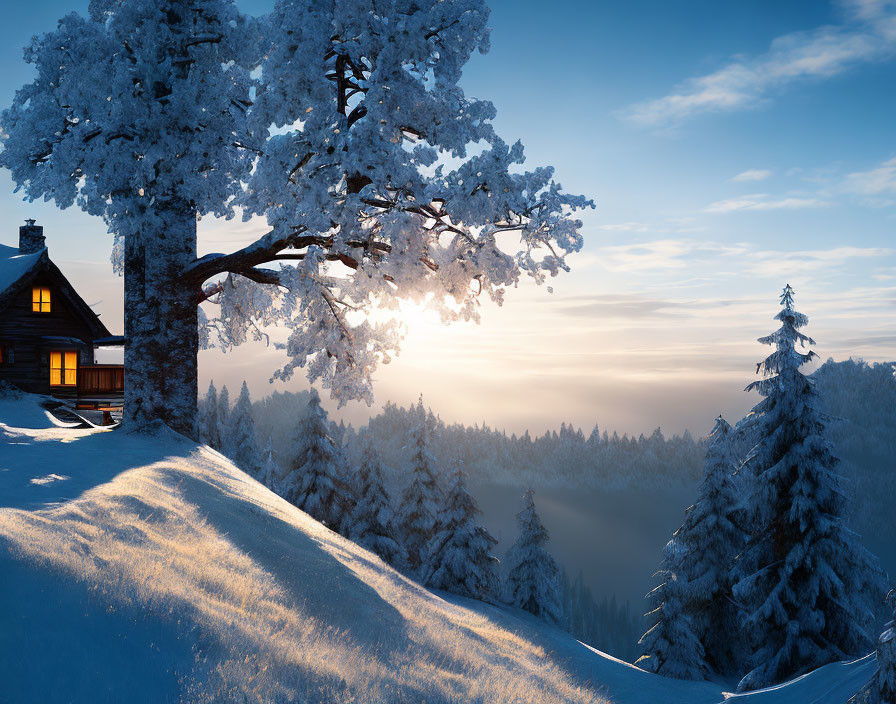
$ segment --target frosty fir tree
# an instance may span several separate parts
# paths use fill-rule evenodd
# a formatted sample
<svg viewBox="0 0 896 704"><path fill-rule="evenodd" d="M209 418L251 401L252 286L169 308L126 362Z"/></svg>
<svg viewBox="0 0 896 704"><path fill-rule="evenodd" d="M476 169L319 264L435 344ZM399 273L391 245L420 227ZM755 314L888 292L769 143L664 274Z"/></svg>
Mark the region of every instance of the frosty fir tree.
<svg viewBox="0 0 896 704"><path fill-rule="evenodd" d="M808 323L807 317L794 309L794 291L788 284L781 295L780 329L758 341L776 348L756 369L764 378L749 385L765 398L750 413L759 439L746 461L755 476L753 503L756 528L737 564L734 598L743 608L742 623L752 648L751 669L738 686L742 691L767 686L833 662L867 653L873 646L869 628L884 590L883 576L875 558L864 549L842 520L845 508L844 481L837 471L838 461L825 437L825 420L817 407L817 396L812 380L803 375L799 368L815 356L814 352L803 353L794 348L815 342L798 331Z"/></svg>
<svg viewBox="0 0 896 704"><path fill-rule="evenodd" d="M280 483L281 495L289 501L331 529L338 532L344 531L349 519L353 498L347 485L342 481L340 466L344 459L328 434L328 423L317 393L313 388L310 395L308 412L296 435L293 453L289 460L289 468Z"/></svg>
<svg viewBox="0 0 896 704"><path fill-rule="evenodd" d="M877 669L872 678L855 696L849 699L847 704L896 704L896 589L888 594L887 600L893 611L891 621L887 623L884 631L878 640L876 652Z"/></svg>
<svg viewBox="0 0 896 704"><path fill-rule="evenodd" d="M405 562L405 551L396 539L395 515L385 488L382 463L369 436L364 439L364 448L357 474L357 483L359 488L357 502L352 513L351 528L349 534L352 540L376 554L389 564L400 565Z"/></svg>
<svg viewBox="0 0 896 704"><path fill-rule="evenodd" d="M505 556L507 568L505 587L505 599L508 604L527 611L552 624L559 625L563 617L563 601L561 586L560 570L556 562L545 548L549 536L536 511L534 501L534 491L530 489L524 495L522 510L516 516L520 535Z"/></svg>
<svg viewBox="0 0 896 704"><path fill-rule="evenodd" d="M276 493L280 493L279 478L280 472L280 468L274 457L272 444L272 440L269 436L265 449L262 454L263 458L262 465L258 477L259 482Z"/></svg>
<svg viewBox="0 0 896 704"><path fill-rule="evenodd" d="M230 407L229 392L227 386L223 385L220 393L218 397L217 408L217 424L218 446L215 448L220 451L223 447L223 441L226 431L227 422L230 412Z"/></svg>
<svg viewBox="0 0 896 704"><path fill-rule="evenodd" d="M205 398L200 405L199 424L199 437L200 441L216 450L220 450L220 436L218 420L219 416L218 405L218 395L213 381L211 381Z"/></svg>
<svg viewBox="0 0 896 704"><path fill-rule="evenodd" d="M237 401L227 418L224 434L222 440L222 452L234 462L239 468L253 476L257 475L261 468L261 458L257 442L256 428L252 414L252 405L247 385L244 381Z"/></svg>
<svg viewBox="0 0 896 704"><path fill-rule="evenodd" d="M896 591L891 591L888 596L889 603L893 610L891 621L887 624L887 628L880 637L877 648L877 655L878 670L872 683L872 704L893 704L896 700Z"/></svg>
<svg viewBox="0 0 896 704"><path fill-rule="evenodd" d="M692 615L687 608L689 601L689 585L686 578L685 562L686 558L685 548L675 537L665 546L662 565L657 574L661 579L661 583L647 595L654 608L647 615L654 624L639 640L643 655L634 663L643 669L660 675L682 679L703 679L709 670L706 660L706 653L697 632Z"/></svg>
<svg viewBox="0 0 896 704"><path fill-rule="evenodd" d="M440 529L432 540L427 551L427 567L423 581L429 587L480 600L488 600L494 596L498 582L496 570L498 560L490 553L497 541L476 519L480 512L472 496L466 491L466 476L459 465L451 478L445 502L446 506L440 517Z"/></svg>
<svg viewBox="0 0 896 704"><path fill-rule="evenodd" d="M407 552L408 564L411 570L416 571L423 569L427 554L427 548L437 531L438 519L442 504L442 493L436 477L435 461L428 447L430 422L425 411L421 397L415 410L415 424L411 432L412 472L410 483L403 493L398 512L398 523L403 545Z"/></svg>
<svg viewBox="0 0 896 704"><path fill-rule="evenodd" d="M269 14L257 18L241 13L232 0L91 0L86 17L71 12L50 32L32 39L24 54L35 75L0 116L0 161L28 200L43 198L102 217L114 238L113 264L125 274L125 426L160 419L179 431L195 436L200 312L199 302L219 306L209 323L210 340L224 348L264 336L259 327L282 325L291 330L279 376L288 379L299 367L341 399L371 400L371 372L397 349L396 325L371 323L365 314L377 305L393 308L398 298L429 299L445 320L476 318L480 294L497 301L525 274L539 283L567 268L565 256L581 248L580 224L573 213L590 202L562 193L549 167L521 173L522 144L507 145L495 134L493 105L466 97L457 82L473 51L488 51L487 8L482 0L446 3L441 0L380 4L305 0L278 0ZM243 249L197 257L197 220L204 215L231 218L265 217L268 231ZM519 244L503 252L496 236L508 230ZM433 168L441 153L450 154L456 167ZM467 154L469 144L485 145L480 154Z"/></svg>
<svg viewBox="0 0 896 704"><path fill-rule="evenodd" d="M697 502L688 509L684 524L675 532L672 543L665 551L664 564L659 572L664 582L648 596L654 603L652 627L642 640L643 652L639 665L660 674L686 678L701 678L710 671L725 674L735 674L739 659L737 640L730 636L737 630L737 611L731 598L731 569L746 540L738 525L739 499L733 480L735 465L731 440L731 427L720 415L711 433L704 465L704 473ZM694 638L701 643L701 648L693 647Z"/></svg>

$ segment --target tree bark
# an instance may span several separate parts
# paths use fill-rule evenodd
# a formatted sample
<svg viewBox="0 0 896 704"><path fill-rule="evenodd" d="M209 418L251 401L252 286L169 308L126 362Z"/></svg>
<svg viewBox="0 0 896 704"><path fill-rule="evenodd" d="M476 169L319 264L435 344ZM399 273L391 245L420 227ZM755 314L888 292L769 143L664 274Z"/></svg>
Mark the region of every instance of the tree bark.
<svg viewBox="0 0 896 704"><path fill-rule="evenodd" d="M186 203L153 207L154 229L126 234L124 263L125 373L123 425L130 430L158 420L188 437L195 438L197 434L198 317L195 285L183 272L196 258L196 214Z"/></svg>

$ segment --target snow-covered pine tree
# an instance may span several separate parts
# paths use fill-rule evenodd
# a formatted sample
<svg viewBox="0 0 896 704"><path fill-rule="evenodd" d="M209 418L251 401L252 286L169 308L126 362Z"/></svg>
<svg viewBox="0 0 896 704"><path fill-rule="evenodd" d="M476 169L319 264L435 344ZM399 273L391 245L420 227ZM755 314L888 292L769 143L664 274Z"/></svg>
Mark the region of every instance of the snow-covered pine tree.
<svg viewBox="0 0 896 704"><path fill-rule="evenodd" d="M862 547L843 521L845 506L844 482L837 471L838 461L829 444L813 381L799 370L816 355L798 351L795 346L815 343L799 331L809 319L794 309L793 290L788 284L781 294L780 329L758 341L776 348L756 369L764 378L749 385L765 398L753 409L759 439L747 459L756 481L752 500L756 527L737 563L734 597L743 607L742 626L752 648L751 669L739 684L740 691L764 687L829 663L868 652L874 643L869 630L884 591L884 577L876 559Z"/></svg>
<svg viewBox="0 0 896 704"><path fill-rule="evenodd" d="M524 495L522 509L516 516L519 533L517 540L507 553L505 558L507 569L504 589L506 602L512 606L523 609L552 624L560 625L563 617L563 598L561 588L560 569L554 559L545 548L549 536L536 511L533 490L529 489Z"/></svg>
<svg viewBox="0 0 896 704"><path fill-rule="evenodd" d="M260 472L262 460L257 441L256 427L252 413L252 404L247 384L244 380L237 401L226 420L224 437L222 438L223 454L228 457L241 469L254 477Z"/></svg>
<svg viewBox="0 0 896 704"><path fill-rule="evenodd" d="M219 444L216 450L223 451L223 440L225 436L227 423L231 410L230 405L228 388L225 383L222 388L218 397L217 412L217 431L219 440Z"/></svg>
<svg viewBox="0 0 896 704"><path fill-rule="evenodd" d="M199 429L199 438L201 442L215 449L220 450L220 437L218 425L218 396L216 388L213 381L211 381L205 398L200 406Z"/></svg>
<svg viewBox="0 0 896 704"><path fill-rule="evenodd" d="M385 487L382 463L369 435L364 440L361 460L357 473L358 497L351 516L350 539L378 555L386 562L394 566L403 565L406 558L404 549L396 539L395 514Z"/></svg>
<svg viewBox="0 0 896 704"><path fill-rule="evenodd" d="M896 704L896 591L891 591L888 596L888 600L893 610L892 619L887 625L886 629L879 639L876 653L877 657L878 669L873 681L872 688L873 704Z"/></svg>
<svg viewBox="0 0 896 704"><path fill-rule="evenodd" d="M703 476L697 502L689 508L683 525L676 531L674 538L681 551L683 611L691 618L693 629L703 646L705 662L694 662L694 670L707 668L718 673L728 675L737 672L743 656L738 647L738 641L730 636L736 631L738 614L731 597L731 573L735 559L744 547L746 537L739 526L743 525L739 496L732 477L738 463L732 449L732 428L720 415L709 437Z"/></svg>
<svg viewBox="0 0 896 704"><path fill-rule="evenodd" d="M316 390L312 389L309 400L308 413L298 429L296 440L287 473L280 485L282 495L289 501L334 531L343 533L347 530L353 498L350 487L342 480L342 471L340 466L344 459L328 433L329 424Z"/></svg>
<svg viewBox="0 0 896 704"><path fill-rule="evenodd" d="M423 581L429 587L480 600L489 600L495 597L499 582L496 570L498 560L490 553L497 541L476 519L480 512L475 501L466 488L466 476L459 462L457 469L451 477L445 503L445 508L439 518L439 531L433 538L427 550L426 570Z"/></svg>
<svg viewBox="0 0 896 704"><path fill-rule="evenodd" d="M675 535L664 548L662 565L657 574L662 582L646 596L654 608L646 615L654 624L639 640L642 654L635 664L645 670L668 677L697 680L704 679L709 669L704 648L698 636L692 616L687 610L689 587L686 577L685 562L685 550Z"/></svg>
<svg viewBox="0 0 896 704"><path fill-rule="evenodd" d="M877 669L869 682L854 696L848 700L847 704L896 704L896 590L892 590L887 596L887 600L893 610L892 620L886 624L885 629L878 640L876 652Z"/></svg>
<svg viewBox="0 0 896 704"><path fill-rule="evenodd" d="M288 378L300 367L342 400L371 399L371 376L379 361L394 354L400 338L395 325L372 324L365 312L400 297L427 298L446 320L475 318L480 293L497 300L524 274L539 283L567 269L566 256L583 246L575 211L591 203L562 192L549 167L522 172L523 146L506 144L495 132L493 104L467 97L458 83L471 54L489 49L488 9L483 0L372 4L323 0L279 0L268 14L256 18L241 12L233 0L91 0L86 16L70 12L50 31L32 38L24 55L35 70L0 118L4 144L0 161L27 198L54 200L61 209L76 204L91 215L102 216L115 239L114 262L125 273L125 425L160 419L190 437L196 433L199 302L221 306L210 326L222 348L265 337L258 326L285 325L292 330L278 377ZM270 229L243 249L197 257L197 222L201 216L234 217L265 217ZM455 163L442 169L430 169L440 154L451 152ZM510 247L497 235L509 229L516 234ZM468 154L471 143L486 146Z"/></svg>
<svg viewBox="0 0 896 704"><path fill-rule="evenodd" d="M272 437L269 437L263 454L263 462L257 479L268 488L278 494L280 490L279 483L280 467L274 458Z"/></svg>
<svg viewBox="0 0 896 704"><path fill-rule="evenodd" d="M412 571L420 571L424 566L427 548L438 529L438 519L442 505L443 497L438 483L434 459L428 447L430 439L430 423L423 405L422 395L416 407L410 441L412 472L410 482L403 493L398 511L398 525L402 543L407 553L408 565Z"/></svg>

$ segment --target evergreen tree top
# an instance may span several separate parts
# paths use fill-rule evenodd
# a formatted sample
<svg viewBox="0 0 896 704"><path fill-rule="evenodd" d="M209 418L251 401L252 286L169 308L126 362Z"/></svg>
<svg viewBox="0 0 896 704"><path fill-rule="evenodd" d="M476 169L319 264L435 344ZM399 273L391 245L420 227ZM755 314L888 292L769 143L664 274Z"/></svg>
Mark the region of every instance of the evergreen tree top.
<svg viewBox="0 0 896 704"><path fill-rule="evenodd" d="M816 344L813 339L798 331L808 323L807 316L794 309L794 291L788 283L784 288L780 297L782 309L774 318L781 321L781 327L771 334L757 339L760 343L775 346L775 351L756 366L756 373L766 378L749 384L745 390L757 390L764 396L772 392L778 385L775 380L783 374L792 378L799 367L807 363L817 356L815 352L811 350L805 353L799 352L796 348L797 342L802 347Z"/></svg>
<svg viewBox="0 0 896 704"><path fill-rule="evenodd" d="M521 539L526 538L527 542L531 542L537 545L543 545L549 541L549 533L542 523L540 518L537 513L534 502L534 489L528 489L525 493L523 499L523 507L521 511L516 514L517 521L521 534Z"/></svg>
<svg viewBox="0 0 896 704"><path fill-rule="evenodd" d="M708 437L709 442L713 443L727 436L731 430L730 424L725 420L721 414L715 419L714 426Z"/></svg>

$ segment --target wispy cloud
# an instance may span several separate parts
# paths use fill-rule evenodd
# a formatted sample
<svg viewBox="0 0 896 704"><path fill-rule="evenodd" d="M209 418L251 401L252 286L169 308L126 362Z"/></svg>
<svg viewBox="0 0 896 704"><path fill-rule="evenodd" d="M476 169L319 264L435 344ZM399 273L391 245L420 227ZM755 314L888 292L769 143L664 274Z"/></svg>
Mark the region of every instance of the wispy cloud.
<svg viewBox="0 0 896 704"><path fill-rule="evenodd" d="M772 250L762 250L751 252L746 258L745 272L768 277L782 277L795 276L837 268L854 259L878 259L892 256L896 251L888 248L872 247L865 248L846 246L823 250L778 251Z"/></svg>
<svg viewBox="0 0 896 704"><path fill-rule="evenodd" d="M608 270L616 272L626 272L682 269L694 264L697 259L737 254L745 251L744 245L727 245L715 242L705 242L687 239L665 239L649 242L603 247L598 254L601 265Z"/></svg>
<svg viewBox="0 0 896 704"><path fill-rule="evenodd" d="M707 206L703 211L709 213L726 213L738 211L756 211L789 210L823 207L828 203L821 199L813 197L793 197L773 198L766 194L759 193L746 195L714 202Z"/></svg>
<svg viewBox="0 0 896 704"><path fill-rule="evenodd" d="M684 239L667 239L650 242L604 247L597 252L598 261L606 269L613 272L630 274L662 271L683 270L714 272L718 277L734 271L765 277L795 276L822 271L832 271L847 265L856 259L881 260L896 255L896 250L882 247L858 247L848 246L815 250L782 250L760 249L745 243L725 243Z"/></svg>
<svg viewBox="0 0 896 704"><path fill-rule="evenodd" d="M764 169L751 169L742 172L733 177L731 180L737 182L750 182L766 180L772 175L772 171Z"/></svg>
<svg viewBox="0 0 896 704"><path fill-rule="evenodd" d="M624 223L606 224L598 226L598 229L606 231L646 232L649 228L646 224L639 222L622 222Z"/></svg>
<svg viewBox="0 0 896 704"><path fill-rule="evenodd" d="M883 162L880 166L867 171L850 173L846 178L844 186L847 191L868 196L875 196L896 194L896 157Z"/></svg>
<svg viewBox="0 0 896 704"><path fill-rule="evenodd" d="M859 64L888 59L896 53L896 3L884 0L853 0L847 4L848 18L843 24L783 35L773 40L767 52L753 57L735 57L717 71L690 79L669 95L633 105L623 115L632 121L648 127L666 126L701 113L733 110L754 106L762 101L770 91L800 81L828 78L842 73Z"/></svg>

